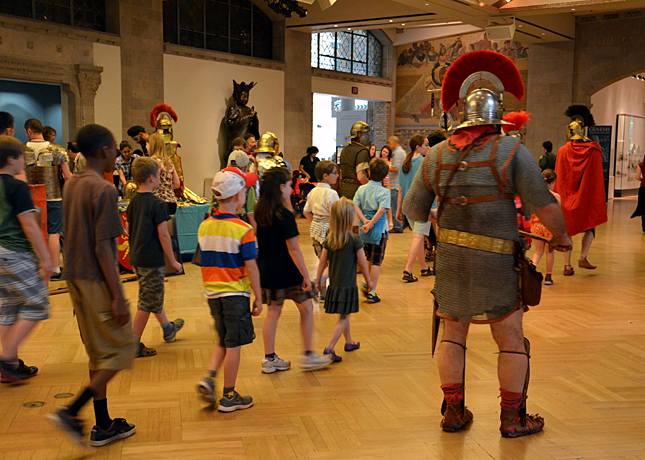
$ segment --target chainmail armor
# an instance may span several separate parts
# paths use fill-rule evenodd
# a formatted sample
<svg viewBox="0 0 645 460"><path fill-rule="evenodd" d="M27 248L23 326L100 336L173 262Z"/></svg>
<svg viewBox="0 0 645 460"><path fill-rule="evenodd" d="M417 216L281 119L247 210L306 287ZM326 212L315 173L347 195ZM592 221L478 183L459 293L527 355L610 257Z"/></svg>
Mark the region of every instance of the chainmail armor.
<svg viewBox="0 0 645 460"><path fill-rule="evenodd" d="M464 322L489 322L502 317L514 309L519 299L519 285L518 274L514 269L515 262L513 256L481 251L438 242L436 254L436 279L433 293L438 303L440 315ZM509 240L519 240L516 208L513 200L502 199L494 201L465 204L445 204L438 226L481 235ZM504 188L505 193L520 196L526 210L539 209L556 201L548 189L535 160L522 143L506 169L507 184ZM432 148L417 173L403 203L403 213L413 221L426 221L437 190L435 177L438 145ZM449 186L448 197L467 197L495 195L499 192L490 166L469 168L464 171L457 171ZM495 165L502 181L504 165L518 140L511 137L503 137L498 144ZM465 162L486 161L490 159L493 142L489 143L479 151L471 151L465 158ZM451 152L444 143L442 155L442 164L455 164L463 151ZM441 174L442 194L450 174L450 170L443 170ZM427 163L428 182L432 190L426 187L424 172Z"/></svg>

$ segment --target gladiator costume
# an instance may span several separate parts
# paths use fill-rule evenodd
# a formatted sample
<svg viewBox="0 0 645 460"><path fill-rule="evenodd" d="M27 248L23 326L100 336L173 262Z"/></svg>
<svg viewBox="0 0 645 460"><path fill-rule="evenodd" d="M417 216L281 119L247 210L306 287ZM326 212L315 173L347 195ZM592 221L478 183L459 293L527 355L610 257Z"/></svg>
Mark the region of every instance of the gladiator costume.
<svg viewBox="0 0 645 460"><path fill-rule="evenodd" d="M500 135L498 126L506 123L501 118L501 96L505 90L521 101L524 91L519 72L512 61L500 54L488 51L476 51L465 54L450 66L443 83L442 94L442 107L447 112L461 99L462 122L448 140L433 147L422 164L403 203L403 213L415 221L427 221L434 198L439 200L438 222L439 230L436 253L436 278L434 290L436 315L449 321L488 323L502 320L524 305L519 294L519 279L514 256L519 236L514 198L518 194L528 209L539 209L556 201L544 182L534 157L517 138ZM527 416L525 405L528 376L527 372L525 387L511 410L502 405L502 423L500 429L503 436L514 437L540 432L544 424L542 417ZM459 431L472 421L472 414L464 405L464 381L443 386L444 394L442 427L444 431ZM495 87L495 91L479 88L469 92L470 86L484 79ZM529 356L529 342L524 338L525 353L514 351L499 351ZM461 347L465 353L465 345L445 340L452 346Z"/></svg>
<svg viewBox="0 0 645 460"><path fill-rule="evenodd" d="M557 175L557 180L553 191L561 195L561 203L569 237L592 229L608 221L607 215L602 164L602 151L599 145L584 135L584 128L594 124L592 115L585 106L571 106L566 113L573 119L568 128L567 143L557 151L555 171Z"/></svg>
<svg viewBox="0 0 645 460"><path fill-rule="evenodd" d="M360 121L353 124L350 133L352 141L345 146L340 154L339 166L341 174L340 196L345 197L351 200L361 184L358 179L356 169L359 164L364 163L369 163L370 159L369 154L369 150L366 146L369 142L370 127L364 122Z"/></svg>

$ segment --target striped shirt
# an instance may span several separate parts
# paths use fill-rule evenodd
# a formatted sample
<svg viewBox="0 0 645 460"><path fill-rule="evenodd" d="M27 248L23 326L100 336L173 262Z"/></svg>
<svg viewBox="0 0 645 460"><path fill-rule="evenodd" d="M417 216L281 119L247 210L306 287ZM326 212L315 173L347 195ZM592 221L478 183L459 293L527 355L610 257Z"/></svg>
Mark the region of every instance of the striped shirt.
<svg viewBox="0 0 645 460"><path fill-rule="evenodd" d="M390 182L389 186L390 190L398 190L400 186L399 183L399 175L402 171L400 169L404 160L406 156L405 150L399 145L392 153L392 157L390 167L395 168L399 168L399 173L389 173Z"/></svg>
<svg viewBox="0 0 645 460"><path fill-rule="evenodd" d="M207 297L212 298L234 295L241 295L250 296L251 284L246 272L245 261L256 259L257 255L254 232L251 226L243 221L237 215L222 213L216 210L200 226L198 232L199 247L201 252L200 264Z"/></svg>

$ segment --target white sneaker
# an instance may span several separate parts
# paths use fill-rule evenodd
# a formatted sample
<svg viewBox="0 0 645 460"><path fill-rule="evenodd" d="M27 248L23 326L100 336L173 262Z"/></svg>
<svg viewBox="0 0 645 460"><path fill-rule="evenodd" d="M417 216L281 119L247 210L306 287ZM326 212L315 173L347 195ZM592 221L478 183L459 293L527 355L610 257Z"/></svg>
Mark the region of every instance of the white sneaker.
<svg viewBox="0 0 645 460"><path fill-rule="evenodd" d="M316 370L327 366L331 364L333 360L331 355L323 355L312 353L311 354L303 356L301 363L301 368L304 370Z"/></svg>
<svg viewBox="0 0 645 460"><path fill-rule="evenodd" d="M284 371L290 369L291 363L276 356L274 360L270 361L266 359L263 360L262 365L262 373L267 373L265 374L273 373L277 371Z"/></svg>

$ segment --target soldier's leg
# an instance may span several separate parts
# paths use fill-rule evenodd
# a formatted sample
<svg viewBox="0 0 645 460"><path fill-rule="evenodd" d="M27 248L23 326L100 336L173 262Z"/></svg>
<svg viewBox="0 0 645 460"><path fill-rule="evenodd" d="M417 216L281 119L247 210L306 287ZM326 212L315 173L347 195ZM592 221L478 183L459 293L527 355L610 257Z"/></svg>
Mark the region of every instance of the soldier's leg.
<svg viewBox="0 0 645 460"><path fill-rule="evenodd" d="M523 335L522 324L523 310L519 309L508 317L497 323L491 324L491 329L500 351L498 363L498 377L500 382L501 408L501 422L500 431L503 437L517 437L534 434L542 430L544 426L544 421L542 417L526 414L526 403L530 372L529 360L530 356L530 343Z"/></svg>
<svg viewBox="0 0 645 460"><path fill-rule="evenodd" d="M444 324L444 331L438 353L438 358L441 387L444 393L444 399L441 410L443 417L441 424L442 430L450 432L459 431L472 421L472 414L465 406L465 343L470 323L463 323L446 320Z"/></svg>
<svg viewBox="0 0 645 460"><path fill-rule="evenodd" d="M523 391L525 377L527 366L527 361L525 353L524 341L522 323L523 313L523 309L519 309L503 320L491 324L491 330L494 338L499 348L500 352L504 351L510 353L500 353L498 360L498 377L501 387L508 391L519 393Z"/></svg>
<svg viewBox="0 0 645 460"><path fill-rule="evenodd" d="M583 233L584 235L582 241L581 253L579 261L579 265L581 268L592 269L598 268L587 261L587 255L594 238L595 238L595 229L591 229Z"/></svg>

